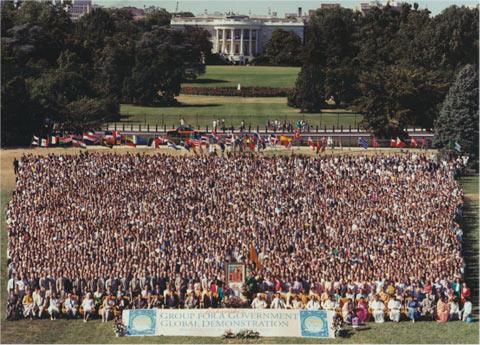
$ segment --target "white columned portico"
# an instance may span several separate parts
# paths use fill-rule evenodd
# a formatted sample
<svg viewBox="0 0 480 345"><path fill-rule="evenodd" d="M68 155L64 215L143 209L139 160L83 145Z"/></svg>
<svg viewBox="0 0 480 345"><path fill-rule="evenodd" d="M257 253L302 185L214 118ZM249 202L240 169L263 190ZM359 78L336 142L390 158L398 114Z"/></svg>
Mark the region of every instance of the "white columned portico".
<svg viewBox="0 0 480 345"><path fill-rule="evenodd" d="M219 53L219 29L214 30L216 31L216 35L215 48L215 53Z"/></svg>
<svg viewBox="0 0 480 345"><path fill-rule="evenodd" d="M249 56L252 56L252 30L250 27L249 32Z"/></svg>
<svg viewBox="0 0 480 345"><path fill-rule="evenodd" d="M222 48L221 53L225 53L225 48L226 34L226 30L227 29L223 28L222 35Z"/></svg>
<svg viewBox="0 0 480 345"><path fill-rule="evenodd" d="M239 29L241 30L240 43L240 56L243 56L244 54L244 48L243 50L244 46L243 44L244 34L244 29L242 28L243 29Z"/></svg>
<svg viewBox="0 0 480 345"><path fill-rule="evenodd" d="M230 51L230 55L234 55L234 33L235 29L233 27L231 30L231 40Z"/></svg>
<svg viewBox="0 0 480 345"><path fill-rule="evenodd" d="M259 51L258 53L258 49L259 33L257 28L255 38L255 54L258 55Z"/></svg>

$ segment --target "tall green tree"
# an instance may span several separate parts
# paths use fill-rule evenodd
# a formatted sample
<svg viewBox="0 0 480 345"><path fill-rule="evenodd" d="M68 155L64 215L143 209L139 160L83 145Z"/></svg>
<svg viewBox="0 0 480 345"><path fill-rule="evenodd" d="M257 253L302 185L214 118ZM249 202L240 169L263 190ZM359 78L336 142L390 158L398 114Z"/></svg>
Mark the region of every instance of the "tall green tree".
<svg viewBox="0 0 480 345"><path fill-rule="evenodd" d="M359 83L360 97L356 100L357 110L363 113L366 126L379 136L386 137L401 135L403 129L409 125L413 125L431 128L437 112L437 105L441 102L448 87L441 75L424 69L401 65L394 65L361 74Z"/></svg>
<svg viewBox="0 0 480 345"><path fill-rule="evenodd" d="M278 29L273 32L271 37L265 45L265 51L264 56L266 59L268 64L272 65L289 66L300 66L302 63L302 42L299 36L295 32L289 31L285 31L281 29Z"/></svg>
<svg viewBox="0 0 480 345"><path fill-rule="evenodd" d="M302 66L302 68L297 78L295 87L288 96L288 105L290 106L299 108L301 112L308 112L317 111L325 107L325 89L324 72L320 66L311 64Z"/></svg>
<svg viewBox="0 0 480 345"><path fill-rule="evenodd" d="M479 82L478 69L473 65L467 65L458 72L455 82L454 82L450 88L441 108L439 116L436 121L434 143L436 147L448 150L452 148L452 144L456 143L460 144L463 152L469 154L474 160L478 160L479 140L479 131L478 127L479 121Z"/></svg>
<svg viewBox="0 0 480 345"><path fill-rule="evenodd" d="M358 65L355 60L358 51L355 41L358 34L358 25L361 15L349 9L339 8L332 9L318 9L310 19L306 31L306 42L303 54L303 64L302 71L298 77L295 89L289 100L289 104L310 111L317 110L325 105L324 99L333 99L338 106L350 105L357 93L356 88L356 83L358 76ZM304 96L310 98L304 101L300 100ZM313 82L312 89L309 91L309 84ZM311 92L321 92L315 95ZM303 108L312 106L316 108Z"/></svg>

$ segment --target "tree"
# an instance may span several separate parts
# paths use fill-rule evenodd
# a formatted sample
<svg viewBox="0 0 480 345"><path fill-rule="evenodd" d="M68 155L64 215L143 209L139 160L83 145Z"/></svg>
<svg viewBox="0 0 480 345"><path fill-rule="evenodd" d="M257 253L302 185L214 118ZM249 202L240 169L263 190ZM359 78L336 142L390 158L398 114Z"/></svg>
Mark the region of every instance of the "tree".
<svg viewBox="0 0 480 345"><path fill-rule="evenodd" d="M296 82L295 87L288 97L288 105L294 107L300 108L301 112L311 112L321 110L325 105L325 97L324 74L322 69L317 65L303 65Z"/></svg>
<svg viewBox="0 0 480 345"><path fill-rule="evenodd" d="M291 31L285 31L281 29L277 29L272 34L271 38L265 45L265 51L264 55L269 65L292 66L300 66L302 62L302 42L299 36L295 33Z"/></svg>
<svg viewBox="0 0 480 345"><path fill-rule="evenodd" d="M40 136L44 117L38 114L38 106L30 99L29 91L24 79L18 76L1 85L1 143L2 147L18 145L28 145L31 141L33 133Z"/></svg>
<svg viewBox="0 0 480 345"><path fill-rule="evenodd" d="M119 104L116 100L109 98L91 98L83 97L68 104L65 108L63 113L62 122L58 127L59 129L64 130L78 132L80 133L86 130L99 127L104 123L108 121L119 121Z"/></svg>
<svg viewBox="0 0 480 345"><path fill-rule="evenodd" d="M479 80L477 68L473 65L467 65L459 71L454 83L450 88L441 108L439 116L435 123L435 132L434 143L436 147L444 149L451 149L453 143L457 143L461 146L462 151L470 155L474 160L478 160L479 140L479 131L478 127L479 119L479 105L478 101L479 93Z"/></svg>
<svg viewBox="0 0 480 345"><path fill-rule="evenodd" d="M171 105L176 103L175 97L179 94L182 81L187 77L191 78L204 70L202 48L207 45L199 38L193 43L190 35L192 31L179 31L163 28L156 28L149 32L144 33L135 48L135 62L130 76L124 80L123 89L124 100L135 104L148 105L160 104L165 105ZM201 32L193 31L199 33L199 37L208 38Z"/></svg>
<svg viewBox="0 0 480 345"><path fill-rule="evenodd" d="M472 9L465 7L450 6L433 18L433 29L429 38L431 43L430 49L431 61L438 66L456 71L461 67L467 64L478 65L479 55L479 12L478 7Z"/></svg>
<svg viewBox="0 0 480 345"><path fill-rule="evenodd" d="M440 74L428 71L422 68L400 65L394 65L361 74L359 88L361 95L356 101L357 109L364 114L367 127L379 136L386 137L401 135L402 130L409 124L426 127L432 127L437 113L437 106L442 100L448 86Z"/></svg>
<svg viewBox="0 0 480 345"><path fill-rule="evenodd" d="M138 24L145 33L159 27L165 27L170 26L171 14L163 8L157 8L152 6L145 9L145 17L139 20Z"/></svg>
<svg viewBox="0 0 480 345"><path fill-rule="evenodd" d="M310 19L306 31L306 43L303 52L303 64L302 71L298 77L295 89L289 100L289 105L298 106L303 110L313 111L326 105L324 100L332 98L338 106L350 105L357 94L356 86L358 77L358 63L355 59L358 51L355 41L358 33L358 25L361 15L349 9L339 8L332 9L318 9ZM302 101L301 97L310 97ZM313 82L311 90L308 85ZM313 70L313 74L306 73ZM319 92L316 96L313 92ZM303 90L298 89L300 86Z"/></svg>

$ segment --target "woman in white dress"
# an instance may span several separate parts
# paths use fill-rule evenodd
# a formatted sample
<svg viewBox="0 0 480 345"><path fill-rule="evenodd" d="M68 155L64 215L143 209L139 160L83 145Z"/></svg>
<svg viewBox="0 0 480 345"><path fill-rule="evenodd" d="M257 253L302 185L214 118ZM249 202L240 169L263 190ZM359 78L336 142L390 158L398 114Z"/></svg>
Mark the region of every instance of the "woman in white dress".
<svg viewBox="0 0 480 345"><path fill-rule="evenodd" d="M83 321L86 322L87 322L91 314L92 315L94 311L94 302L92 298L90 293L87 293L85 298L84 298L82 302L83 312L84 310Z"/></svg>
<svg viewBox="0 0 480 345"><path fill-rule="evenodd" d="M52 293L50 298L49 301L49 305L47 310L50 315L50 319L55 321L60 313L60 301L57 297L55 293Z"/></svg>

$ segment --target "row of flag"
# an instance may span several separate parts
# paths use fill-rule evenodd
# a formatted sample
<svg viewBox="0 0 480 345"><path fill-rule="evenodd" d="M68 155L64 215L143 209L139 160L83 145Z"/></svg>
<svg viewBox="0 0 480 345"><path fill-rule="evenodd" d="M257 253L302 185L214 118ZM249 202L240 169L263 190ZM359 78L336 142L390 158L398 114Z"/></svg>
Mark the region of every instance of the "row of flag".
<svg viewBox="0 0 480 345"><path fill-rule="evenodd" d="M150 142L150 139L146 137L133 135L122 135L117 131L113 131L103 136L98 136L91 132L87 132L82 135L55 136L51 136L44 138L34 136L30 145L34 146L47 147L55 145L71 145L75 147L87 147L87 145L105 145L111 147L121 142L130 147L135 147L138 145L150 145L155 148L164 145L179 150L183 146L187 148L191 147L208 146L212 144L236 145L237 144L249 146L253 151L256 147L265 148L268 143L271 146L282 145L290 149L293 142L301 138L299 131L295 131L294 136L276 135L271 134L266 140L257 132L239 137L233 135L221 138L214 133L210 134L196 134L187 139L184 145L178 145L166 138L156 137ZM325 147L333 147L334 143L332 137L317 139L316 143L308 136L307 144L313 150L325 149ZM358 145L366 149L370 146L374 148L380 147L376 137L372 137L370 143L367 138L361 137L358 140ZM390 139L390 148L403 148L407 147L407 143L398 137L395 139ZM411 148L417 148L419 144L415 138L412 138L408 145ZM460 153L462 149L458 141L449 146ZM421 138L420 147L426 147L427 143L426 138Z"/></svg>

